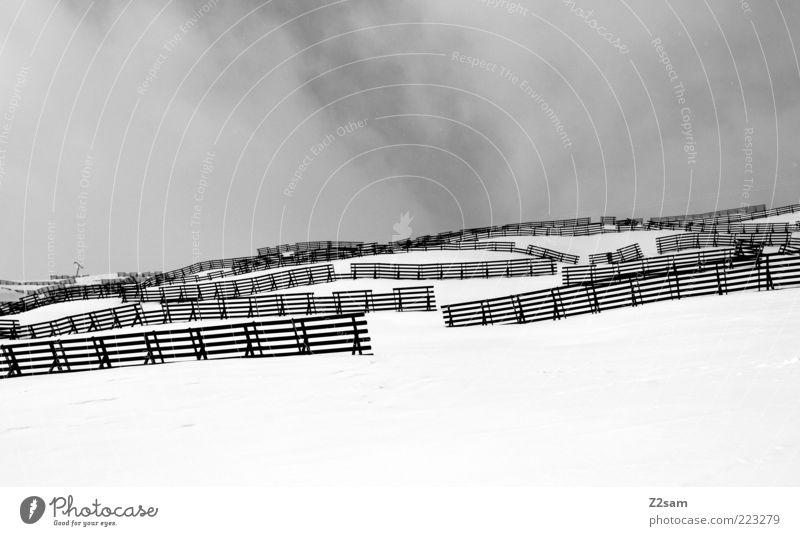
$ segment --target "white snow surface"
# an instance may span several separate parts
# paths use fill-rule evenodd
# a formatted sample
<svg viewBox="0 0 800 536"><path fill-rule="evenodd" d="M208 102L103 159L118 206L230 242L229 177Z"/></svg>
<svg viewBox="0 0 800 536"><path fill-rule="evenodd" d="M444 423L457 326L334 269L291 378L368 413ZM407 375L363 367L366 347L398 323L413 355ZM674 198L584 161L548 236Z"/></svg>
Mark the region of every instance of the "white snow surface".
<svg viewBox="0 0 800 536"><path fill-rule="evenodd" d="M800 318L800 289L689 299L529 325L445 329L440 313L374 313L367 315L375 355L276 358L195 362L14 379L0 382L0 482L9 486L84 485L397 485L745 485L800 485L800 349L796 327Z"/></svg>

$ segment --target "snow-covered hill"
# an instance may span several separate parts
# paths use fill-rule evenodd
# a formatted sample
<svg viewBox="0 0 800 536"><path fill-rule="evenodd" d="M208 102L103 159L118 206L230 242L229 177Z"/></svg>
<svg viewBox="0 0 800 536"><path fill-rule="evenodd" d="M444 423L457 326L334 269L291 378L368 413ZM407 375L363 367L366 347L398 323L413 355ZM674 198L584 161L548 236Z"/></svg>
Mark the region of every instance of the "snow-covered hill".
<svg viewBox="0 0 800 536"><path fill-rule="evenodd" d="M5 485L362 484L695 485L800 485L800 349L796 327L800 321L800 289L695 298L537 324L445 329L440 313L368 313L374 356L354 357L347 355L197 362L0 380L0 479ZM327 295L333 289L372 288L377 291L405 285L434 284L439 304L559 285L558 276L458 281L343 281L299 289ZM573 247L579 239L538 237L536 244L586 255L589 247L602 251L636 242L652 248L650 232L592 236L593 244ZM389 256L386 262L429 262L507 259L511 254L488 252L420 252ZM53 305L28 313L38 320L108 304L99 302Z"/></svg>

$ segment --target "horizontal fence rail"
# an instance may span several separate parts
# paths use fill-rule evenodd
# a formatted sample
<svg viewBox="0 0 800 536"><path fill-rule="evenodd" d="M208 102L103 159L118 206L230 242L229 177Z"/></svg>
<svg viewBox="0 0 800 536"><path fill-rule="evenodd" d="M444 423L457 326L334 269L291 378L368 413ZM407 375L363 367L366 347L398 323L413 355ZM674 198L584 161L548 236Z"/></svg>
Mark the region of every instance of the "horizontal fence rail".
<svg viewBox="0 0 800 536"><path fill-rule="evenodd" d="M643 276L652 274L669 272L675 269L690 267L702 267L710 264L729 263L735 256L735 249L730 248L726 249L701 251L696 252L645 258L639 260L606 266L590 265L567 267L562 268L562 283L566 286L593 284L597 282Z"/></svg>
<svg viewBox="0 0 800 536"><path fill-rule="evenodd" d="M547 320L556 320L583 314L594 314L613 309L688 297L719 294L748 290L772 290L800 286L800 257L772 254L745 260L734 260L728 265L717 264L693 269L676 269L667 274L601 283L596 285L566 286L514 295L442 306L445 324L449 327L535 322Z"/></svg>
<svg viewBox="0 0 800 536"><path fill-rule="evenodd" d="M86 337L69 337L46 340L38 340L0 345L0 377L22 376L101 369L122 366L155 364L178 360L200 360L230 358L248 358L346 353L362 355L372 349L364 313L284 319L265 321L232 322L221 325Z"/></svg>
<svg viewBox="0 0 800 536"><path fill-rule="evenodd" d="M399 264L377 263L352 263L350 277L354 279L369 278L417 280L428 279L460 279L502 277L514 277L552 275L556 274L556 267L554 261L541 259L519 259L515 260L441 264Z"/></svg>

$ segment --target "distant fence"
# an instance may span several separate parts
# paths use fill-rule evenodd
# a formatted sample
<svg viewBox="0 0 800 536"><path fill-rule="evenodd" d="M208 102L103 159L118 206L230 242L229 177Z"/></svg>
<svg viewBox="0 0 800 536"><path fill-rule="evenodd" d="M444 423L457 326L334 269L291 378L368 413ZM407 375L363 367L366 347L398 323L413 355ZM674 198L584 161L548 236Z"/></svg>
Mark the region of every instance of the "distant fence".
<svg viewBox="0 0 800 536"><path fill-rule="evenodd" d="M327 314L332 315L348 313L387 311L407 312L414 311L433 311L437 308L432 286L395 288L392 293L375 293L371 290L363 290L334 292L332 296L316 296L311 293L277 294L239 298L228 298L211 301L167 302L158 314L163 316L163 322L185 322L199 320L271 316ZM153 319L148 312L149 322Z"/></svg>
<svg viewBox="0 0 800 536"><path fill-rule="evenodd" d="M798 212L800 212L800 204L795 204L766 210L764 204L752 207L760 210L739 213L731 212L727 214L714 216L700 216L680 219L667 220L656 218L651 218L648 224L651 228L680 228L690 223L694 224L703 223L713 224L748 221L750 220L759 219Z"/></svg>
<svg viewBox="0 0 800 536"><path fill-rule="evenodd" d="M593 284L602 281L651 275L657 273L665 273L679 268L694 267L698 268L713 264L728 263L735 257L735 249L721 249L646 258L634 261L603 266L599 265L588 265L562 268L562 281L565 286Z"/></svg>
<svg viewBox="0 0 800 536"><path fill-rule="evenodd" d="M435 279L458 279L552 275L556 273L555 263L551 260L529 259L518 259L514 260L441 264L399 264L377 263L352 263L350 276L354 279L369 278L401 279L410 280Z"/></svg>
<svg viewBox="0 0 800 536"><path fill-rule="evenodd" d="M540 227L508 226L473 229L465 230L457 235L457 238L463 240L476 240L496 237L517 236L585 236L613 232L617 232L607 230L602 223L589 224L571 227Z"/></svg>
<svg viewBox="0 0 800 536"><path fill-rule="evenodd" d="M263 274L253 277L183 285L139 288L125 296L128 301L157 301L164 302L173 301L217 299L242 296L286 289L301 286L331 282L337 280L331 264L293 269L280 272Z"/></svg>
<svg viewBox="0 0 800 536"><path fill-rule="evenodd" d="M74 337L46 340L42 339L0 346L0 377L19 376L101 369L122 366L156 364L168 361L192 359L250 358L338 353L362 354L372 350L364 313L283 319L264 321L229 322L225 324L181 329L164 329L142 332L86 337Z"/></svg>
<svg viewBox="0 0 800 536"><path fill-rule="evenodd" d="M784 223L726 223L722 224L718 223L704 223L688 222L683 228L687 231L706 233L750 234L763 234L790 233L800 231L800 224Z"/></svg>
<svg viewBox="0 0 800 536"><path fill-rule="evenodd" d="M663 222L689 220L696 220L726 216L733 214L737 215L762 212L766 210L766 205L762 204L760 205L756 205L744 207L738 207L727 209L722 209L715 211L700 213L673 216L657 217L653 217L649 220L656 222Z"/></svg>
<svg viewBox="0 0 800 536"><path fill-rule="evenodd" d="M676 269L665 275L606 282L594 285L565 286L509 296L441 306L447 327L533 322L560 319L575 315L599 313L607 310L687 297L727 293L752 289L769 290L800 285L800 257L771 254L753 259L733 260L727 265L716 265L694 269Z"/></svg>
<svg viewBox="0 0 800 536"><path fill-rule="evenodd" d="M783 246L790 242L792 237L791 233L740 234L698 233L682 233L656 238L656 243L659 254L666 252L693 249L717 247L750 246Z"/></svg>
<svg viewBox="0 0 800 536"><path fill-rule="evenodd" d="M613 252L602 253L598 254L593 254L589 256L589 260L590 264L597 264L604 263L613 264L637 260L643 258L644 256L638 243L620 248Z"/></svg>
<svg viewBox="0 0 800 536"><path fill-rule="evenodd" d="M6 280L0 279L0 285L9 286L50 286L57 283L74 283L76 278L72 277L67 279L60 279L40 280L38 281L34 280L24 281Z"/></svg>
<svg viewBox="0 0 800 536"><path fill-rule="evenodd" d="M579 261L579 256L560 252L554 250L533 245L529 245L526 251L526 254L535 258L541 258L569 264L577 264Z"/></svg>
<svg viewBox="0 0 800 536"><path fill-rule="evenodd" d="M125 296L126 288L130 291L130 285L120 283L118 284L84 285L64 286L53 287L42 293L31 294L12 302L0 303L0 316L20 313L55 303L93 299L114 298Z"/></svg>

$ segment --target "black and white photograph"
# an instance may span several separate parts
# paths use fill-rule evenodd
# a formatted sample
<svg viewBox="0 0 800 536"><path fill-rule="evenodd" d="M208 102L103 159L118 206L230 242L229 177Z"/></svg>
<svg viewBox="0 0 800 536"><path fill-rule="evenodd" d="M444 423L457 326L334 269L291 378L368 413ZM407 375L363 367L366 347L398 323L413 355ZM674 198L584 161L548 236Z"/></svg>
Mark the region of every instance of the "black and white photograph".
<svg viewBox="0 0 800 536"><path fill-rule="evenodd" d="M800 534L800 3L790 0L4 0L0 4L0 533L207 534L769 534Z"/></svg>

